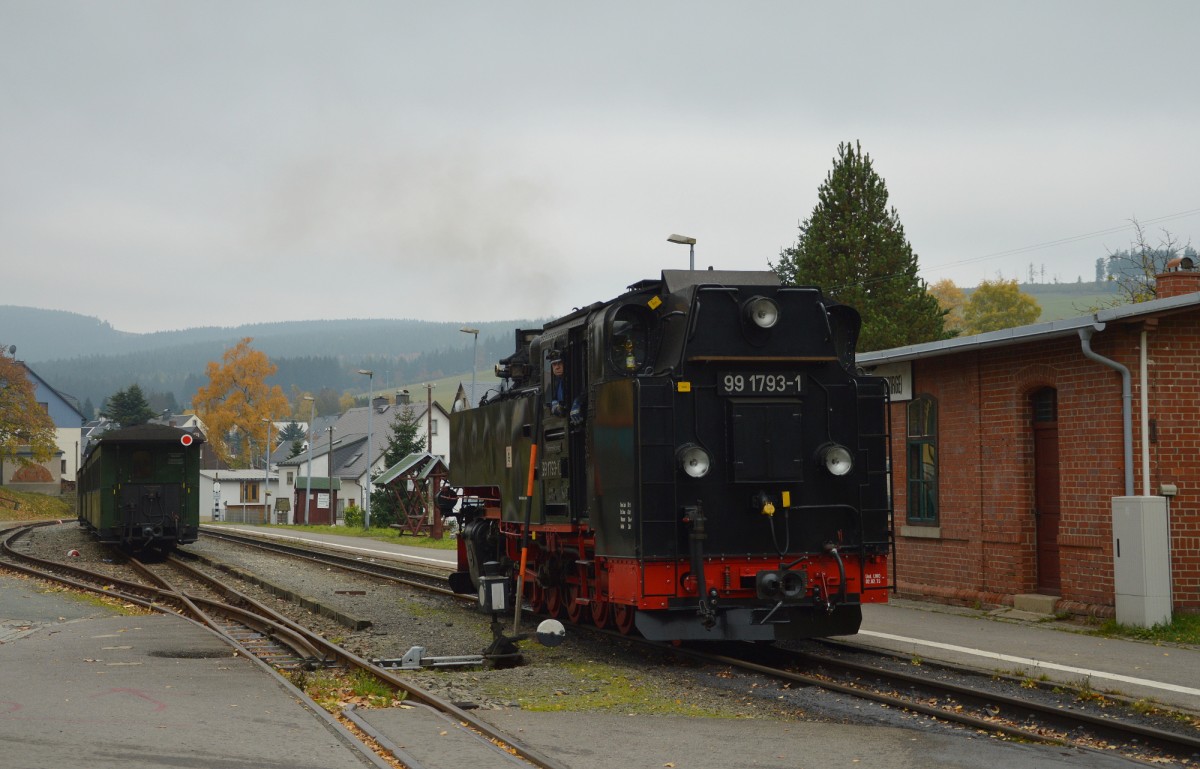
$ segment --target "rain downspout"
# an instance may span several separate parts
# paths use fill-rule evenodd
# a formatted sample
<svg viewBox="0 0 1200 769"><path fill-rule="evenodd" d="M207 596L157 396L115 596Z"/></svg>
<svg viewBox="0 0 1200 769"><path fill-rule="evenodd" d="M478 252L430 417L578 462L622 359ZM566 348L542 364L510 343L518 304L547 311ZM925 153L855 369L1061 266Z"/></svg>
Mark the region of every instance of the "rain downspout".
<svg viewBox="0 0 1200 769"><path fill-rule="evenodd" d="M1143 496L1151 496L1150 484L1151 480L1149 450L1150 441L1148 407L1149 396L1148 373L1148 335L1144 324L1141 331L1139 364L1140 402L1139 427L1142 438L1141 445L1141 458L1143 482Z"/></svg>
<svg viewBox="0 0 1200 769"><path fill-rule="evenodd" d="M1091 339L1095 331L1104 330L1105 324L1097 321L1093 325L1078 329L1083 355L1088 358L1118 371L1122 378L1122 407L1123 425L1125 496L1134 496L1132 429L1132 410L1131 375L1129 369L1120 363L1101 356L1091 349Z"/></svg>

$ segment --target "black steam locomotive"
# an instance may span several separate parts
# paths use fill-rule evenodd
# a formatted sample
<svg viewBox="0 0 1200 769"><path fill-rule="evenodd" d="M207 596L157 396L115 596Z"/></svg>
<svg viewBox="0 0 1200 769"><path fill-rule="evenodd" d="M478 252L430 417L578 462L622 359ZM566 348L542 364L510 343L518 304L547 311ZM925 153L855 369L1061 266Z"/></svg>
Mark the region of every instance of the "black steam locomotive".
<svg viewBox="0 0 1200 769"><path fill-rule="evenodd" d="M855 374L855 346L861 319L855 309L824 299L818 288L780 286L774 273L666 270L659 279L641 281L613 301L593 304L535 330L517 330L515 352L496 367L502 384L477 404L456 403L451 419L450 484L461 488L459 566L450 583L459 592L475 592L485 563L498 563L534 610L661 640L772 640L856 633L861 621L861 603L886 602L892 540L886 381Z"/></svg>

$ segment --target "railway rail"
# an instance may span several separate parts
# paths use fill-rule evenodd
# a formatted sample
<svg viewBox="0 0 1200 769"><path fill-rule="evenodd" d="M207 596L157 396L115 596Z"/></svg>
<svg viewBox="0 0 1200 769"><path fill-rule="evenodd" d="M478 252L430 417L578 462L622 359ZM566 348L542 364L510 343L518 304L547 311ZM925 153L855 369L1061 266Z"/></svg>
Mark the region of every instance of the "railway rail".
<svg viewBox="0 0 1200 769"><path fill-rule="evenodd" d="M1187 766L1200 766L1200 736L1153 727L1107 715L1096 715L1081 709L1067 709L1061 701L1051 702L954 681L934 678L934 670L944 671L959 681L982 678L979 672L939 665L926 667L919 673L908 672L891 665L859 662L817 652L744 647L727 655L693 651L683 652L712 664L725 664L795 684L808 685L873 701L891 708L899 708L1004 738L1068 746L1089 750L1116 750L1130 757L1180 761ZM1024 691L1016 681L1010 686L1016 691ZM871 657L887 657L870 651Z"/></svg>
<svg viewBox="0 0 1200 769"><path fill-rule="evenodd" d="M481 747L493 754L496 762L549 769L564 769L568 767L448 701L442 699L348 651L260 603L174 557L153 566L130 558L130 566L140 581L36 557L21 552L13 545L37 526L16 527L0 534L0 566L34 577L117 598L154 611L170 611L206 625L236 648L283 669L339 666L347 671L364 671L406 695L406 702L415 703L421 712L456 725L453 733L461 739L464 752L477 754ZM368 736L405 767L457 766L461 762L447 740L439 748L445 755L435 765L409 754L372 727L354 708L340 714L359 732ZM161 572L165 567L178 571L189 584L181 589ZM202 586L221 597L198 595L197 586Z"/></svg>
<svg viewBox="0 0 1200 769"><path fill-rule="evenodd" d="M366 558L360 555L341 554L326 548L290 544L276 540L207 527L203 527L201 532L203 537L234 543L267 552L276 553L366 576L374 577L471 602L475 599L455 593L447 587L447 574L452 570L449 566L443 568L387 559Z"/></svg>
<svg viewBox="0 0 1200 769"><path fill-rule="evenodd" d="M811 686L872 701L1005 738L1092 749L1117 750L1127 755L1180 761L1189 766L1200 766L1200 735L1150 726L1109 714L1097 715L1080 708L1068 708L1025 691L1019 682L1012 682L1013 694L999 692L996 687L971 686L969 681L981 678L981 672L948 666L926 666L919 672L907 671L881 661L888 656L857 648L857 652L878 658L879 662L857 662L829 653L788 650L780 647L751 644L730 644L720 654L694 647L673 647L675 652L711 665L733 667L792 684ZM361 558L321 551L314 555L311 549L298 545L279 545L254 536L220 532L221 538L342 568L364 570L371 574L423 588L424 577L413 576L430 574L430 569L382 559L363 565ZM940 680L933 675L933 669L951 671L959 682ZM625 636L618 636L632 643L644 643L659 650L670 647ZM610 631L588 628L592 631L617 636ZM436 592L448 592L434 585Z"/></svg>

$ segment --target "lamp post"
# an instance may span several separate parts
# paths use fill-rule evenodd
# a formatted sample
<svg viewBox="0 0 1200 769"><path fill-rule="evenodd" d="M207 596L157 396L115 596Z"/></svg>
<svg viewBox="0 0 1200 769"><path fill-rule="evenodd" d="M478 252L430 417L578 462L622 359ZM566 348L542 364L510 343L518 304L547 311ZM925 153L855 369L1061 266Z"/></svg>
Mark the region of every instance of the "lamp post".
<svg viewBox="0 0 1200 769"><path fill-rule="evenodd" d="M477 355L477 348L479 329L470 327L461 327L460 332L472 334L474 338L472 364L472 368L471 391L468 397L468 403L470 407L474 406L475 391L476 383Z"/></svg>
<svg viewBox="0 0 1200 769"><path fill-rule="evenodd" d="M368 376L369 384L369 390L367 408L367 440L366 491L364 513L364 528L369 530L370 526L371 478L372 461L371 446L373 439L372 429L373 395L373 370L361 369L357 373Z"/></svg>
<svg viewBox="0 0 1200 769"><path fill-rule="evenodd" d="M315 398L305 394L304 399L310 402L310 419L308 423L308 441L308 467L306 475L306 493L304 507L304 522L307 526L309 522L309 510L311 503L312 458L312 451L313 435L312 428L315 415Z"/></svg>
<svg viewBox="0 0 1200 769"><path fill-rule="evenodd" d="M263 494L264 504L264 524L270 524L270 515L268 494L267 490L269 485L269 472L271 449L271 431L272 421L269 417L261 419L267 424L267 433L265 453L264 478Z"/></svg>
<svg viewBox="0 0 1200 769"><path fill-rule="evenodd" d="M689 270L694 272L694 246L697 241L692 237L677 234L673 234L668 237L668 242L689 245Z"/></svg>

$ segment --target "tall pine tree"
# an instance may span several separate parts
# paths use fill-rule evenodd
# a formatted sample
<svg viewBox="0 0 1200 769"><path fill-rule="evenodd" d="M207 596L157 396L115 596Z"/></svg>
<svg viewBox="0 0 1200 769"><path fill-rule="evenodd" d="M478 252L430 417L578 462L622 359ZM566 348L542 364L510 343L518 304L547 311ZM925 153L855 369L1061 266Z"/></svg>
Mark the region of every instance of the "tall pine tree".
<svg viewBox="0 0 1200 769"><path fill-rule="evenodd" d="M140 386L136 383L123 390L119 391L108 398L103 410L104 415L123 427L130 427L143 424L156 417L156 412L152 410Z"/></svg>
<svg viewBox="0 0 1200 769"><path fill-rule="evenodd" d="M778 262L771 265L784 284L820 286L826 296L856 308L864 319L857 349L863 352L943 339L949 336L943 326L944 313L917 274L917 258L905 236L895 208L888 208L888 194L884 180L874 171L870 157L856 144L841 143L832 169L819 189L819 201L809 218L802 223L796 245L782 251Z"/></svg>
<svg viewBox="0 0 1200 769"><path fill-rule="evenodd" d="M425 441L419 437L419 423L413 408L405 406L399 407L390 425L392 431L384 456L384 465L389 469L411 454L416 453L424 453L426 449ZM394 493L389 489L376 486L371 496L371 523L373 527L388 527L391 523L398 522L400 515L400 507Z"/></svg>

